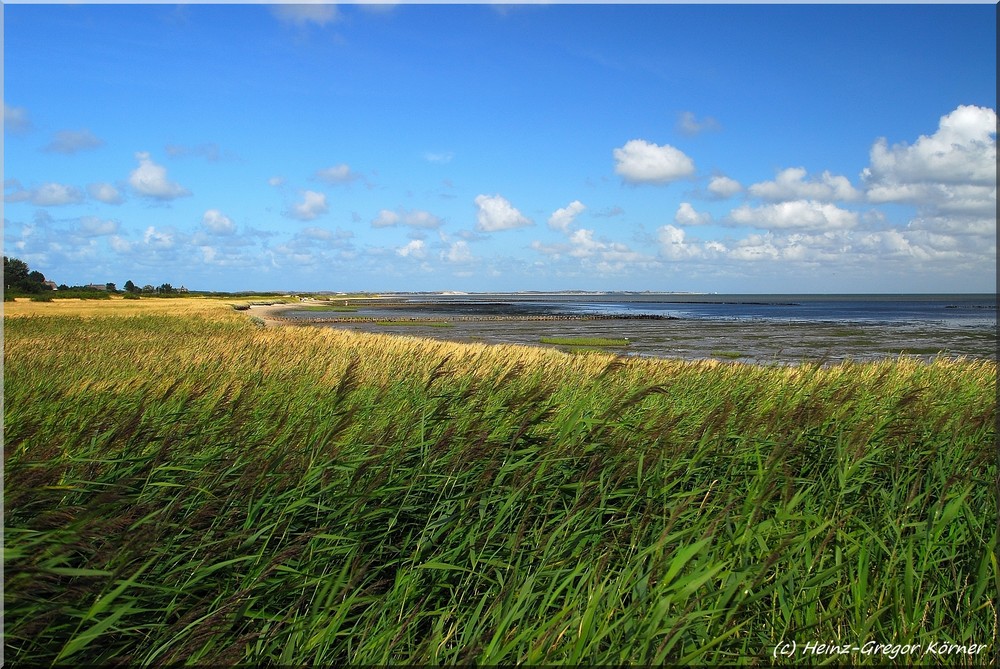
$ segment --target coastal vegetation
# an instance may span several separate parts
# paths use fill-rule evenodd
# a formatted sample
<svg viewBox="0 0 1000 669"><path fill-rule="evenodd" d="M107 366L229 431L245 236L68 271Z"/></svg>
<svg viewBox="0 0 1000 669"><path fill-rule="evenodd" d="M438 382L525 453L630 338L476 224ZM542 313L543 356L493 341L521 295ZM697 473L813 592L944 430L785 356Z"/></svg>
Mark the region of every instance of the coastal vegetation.
<svg viewBox="0 0 1000 669"><path fill-rule="evenodd" d="M629 339L594 337L542 337L539 342L546 344L565 346L598 347L624 347L629 345Z"/></svg>
<svg viewBox="0 0 1000 669"><path fill-rule="evenodd" d="M6 302L4 321L5 527L5 657L14 664L444 664L801 663L803 655L773 655L788 642L984 645L998 647L996 593L1000 588L997 548L996 361L987 359L885 360L877 362L787 366L626 358L604 353L573 355L542 347L455 343L324 328L259 327L224 299ZM906 661L984 663L984 654L946 657L925 652ZM883 664L885 656L855 654L851 663Z"/></svg>

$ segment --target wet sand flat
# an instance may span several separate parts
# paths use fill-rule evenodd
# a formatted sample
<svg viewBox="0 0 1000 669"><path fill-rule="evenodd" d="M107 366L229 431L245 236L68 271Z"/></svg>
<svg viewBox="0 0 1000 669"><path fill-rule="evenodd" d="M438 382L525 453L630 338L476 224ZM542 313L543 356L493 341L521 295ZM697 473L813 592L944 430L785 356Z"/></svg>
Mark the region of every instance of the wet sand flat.
<svg viewBox="0 0 1000 669"><path fill-rule="evenodd" d="M633 314L626 318L582 313L565 305L540 303L463 301L437 302L374 301L356 304L354 312L307 310L290 305L270 312L285 322L465 342L499 343L550 346L570 351L592 350L587 347L542 344L542 337L628 339L628 345L603 349L622 355L687 359L691 360L711 358L754 363L781 363L860 361L890 358L905 355L929 360L937 356L984 358L996 358L996 331L992 328L956 328L927 323L778 322L771 320L723 320L678 318L657 314Z"/></svg>

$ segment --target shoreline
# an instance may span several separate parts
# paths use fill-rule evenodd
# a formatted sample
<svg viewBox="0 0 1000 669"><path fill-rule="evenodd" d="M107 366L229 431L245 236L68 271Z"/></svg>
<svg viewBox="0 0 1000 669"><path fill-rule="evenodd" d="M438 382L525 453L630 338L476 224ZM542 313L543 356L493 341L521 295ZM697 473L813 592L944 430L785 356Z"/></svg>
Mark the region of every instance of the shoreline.
<svg viewBox="0 0 1000 669"><path fill-rule="evenodd" d="M609 354L630 357L688 361L711 360L760 365L868 362L890 359L918 359L928 362L940 357L996 360L996 339L993 333L955 331L930 325L894 326L822 322L773 322L750 320L716 320L640 315L628 317L517 310L476 314L432 311L422 314L424 306L404 305L408 310L395 314L396 308L381 310L368 304L362 313L335 313L296 317L286 315L307 305L286 303L269 305L250 305L250 313L267 327L296 326L326 327L360 332L422 338L460 343L511 344L575 352L599 350ZM626 339L629 343L626 349L605 350L598 347L546 344L542 339Z"/></svg>

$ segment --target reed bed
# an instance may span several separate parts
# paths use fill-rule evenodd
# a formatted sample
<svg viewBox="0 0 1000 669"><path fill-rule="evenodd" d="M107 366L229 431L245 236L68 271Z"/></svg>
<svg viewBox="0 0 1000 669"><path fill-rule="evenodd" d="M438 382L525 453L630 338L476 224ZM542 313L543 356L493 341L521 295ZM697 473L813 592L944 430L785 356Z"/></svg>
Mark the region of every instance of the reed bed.
<svg viewBox="0 0 1000 669"><path fill-rule="evenodd" d="M146 311L45 315L52 304L31 304L32 316L5 318L5 652L12 663L131 664L510 664L801 663L803 655L772 656L786 642L987 645L977 655L910 655L906 662L981 664L997 649L997 547L996 362L989 360L888 361L861 364L780 366L628 359L607 354L569 355L552 349L448 343L410 337L291 327L259 328L225 305L192 315ZM885 656L854 654L853 663L884 664Z"/></svg>

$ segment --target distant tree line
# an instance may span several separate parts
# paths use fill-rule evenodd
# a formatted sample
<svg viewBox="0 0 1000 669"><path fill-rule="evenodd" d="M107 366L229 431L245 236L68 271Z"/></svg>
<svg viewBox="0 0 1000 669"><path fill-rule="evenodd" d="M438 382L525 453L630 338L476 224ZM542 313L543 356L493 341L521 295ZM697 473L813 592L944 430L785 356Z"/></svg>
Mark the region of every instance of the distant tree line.
<svg viewBox="0 0 1000 669"><path fill-rule="evenodd" d="M187 292L174 288L170 283L165 283L155 287L149 284L139 287L129 279L124 285L124 292L132 294L158 294L162 295L177 294L183 292Z"/></svg>
<svg viewBox="0 0 1000 669"><path fill-rule="evenodd" d="M51 298L51 290L58 290L61 297L76 297L99 299L124 292L127 297L137 297L141 295L172 296L188 292L186 289L177 289L167 282L156 287L150 284L140 287L130 280L125 282L123 291L119 291L115 283L80 285L71 286L64 284L56 285L37 270L31 270L26 262L16 258L4 256L3 281L5 300L20 295L26 295L40 299Z"/></svg>
<svg viewBox="0 0 1000 669"><path fill-rule="evenodd" d="M27 263L16 258L3 257L3 278L5 291L27 293L38 293L52 288L45 283L47 278L40 272L30 270Z"/></svg>

